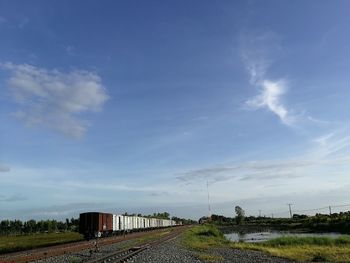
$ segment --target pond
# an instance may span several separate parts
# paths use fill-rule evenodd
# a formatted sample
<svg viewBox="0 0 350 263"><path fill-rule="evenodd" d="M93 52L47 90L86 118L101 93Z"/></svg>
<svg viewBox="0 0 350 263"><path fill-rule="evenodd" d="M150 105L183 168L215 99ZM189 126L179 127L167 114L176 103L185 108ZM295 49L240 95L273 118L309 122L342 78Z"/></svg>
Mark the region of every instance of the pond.
<svg viewBox="0 0 350 263"><path fill-rule="evenodd" d="M228 240L238 242L238 241L251 242L261 242L280 237L285 236L309 237L311 236L322 237L329 237L336 238L340 236L342 234L336 233L304 233L296 232L276 231L264 231L266 232L244 233L240 232L236 232L225 234L225 236Z"/></svg>

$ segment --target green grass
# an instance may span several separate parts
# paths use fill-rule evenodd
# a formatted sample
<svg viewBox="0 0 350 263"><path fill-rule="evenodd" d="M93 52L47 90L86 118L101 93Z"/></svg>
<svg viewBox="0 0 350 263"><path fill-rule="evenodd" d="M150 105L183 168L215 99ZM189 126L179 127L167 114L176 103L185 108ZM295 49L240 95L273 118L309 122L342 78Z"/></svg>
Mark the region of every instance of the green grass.
<svg viewBox="0 0 350 263"><path fill-rule="evenodd" d="M0 236L0 254L18 251L41 247L49 246L53 245L66 243L83 240L83 236L78 233L74 232L67 232L65 233L44 233L28 235L16 236Z"/></svg>
<svg viewBox="0 0 350 263"><path fill-rule="evenodd" d="M202 251L207 249L210 247L215 246L215 247L227 245L229 244L229 241L225 239L223 235L215 226L209 225L203 225L199 226L196 226L186 231L185 232L182 239L182 242L184 246L192 250Z"/></svg>
<svg viewBox="0 0 350 263"><path fill-rule="evenodd" d="M81 263L82 261L83 260L79 257L75 256L70 256L68 259L68 263Z"/></svg>
<svg viewBox="0 0 350 263"><path fill-rule="evenodd" d="M325 237L307 237L287 236L283 236L285 237L281 237L277 238L261 243L261 245L266 246L276 247L285 246L295 246L308 245L329 246L350 245L350 236L341 236L337 238Z"/></svg>
<svg viewBox="0 0 350 263"><path fill-rule="evenodd" d="M201 260L209 262L214 262L222 260L222 257L208 253L208 248L213 247L220 247L227 246L231 243L225 239L224 235L214 226L210 225L202 225L200 226L196 226L186 231L185 232L182 237L182 244L187 248L193 251L196 256Z"/></svg>
<svg viewBox="0 0 350 263"><path fill-rule="evenodd" d="M337 238L321 237L299 237L290 236L286 237L282 237L260 243L246 243L242 242L238 243L230 243L232 248L256 250L264 252L274 256L282 257L300 261L313 262L321 261L324 262L350 262L350 236L342 236Z"/></svg>
<svg viewBox="0 0 350 263"><path fill-rule="evenodd" d="M238 249L244 249L261 251L270 255L299 261L310 262L336 262L334 263L346 262L350 263L350 236L342 236L337 238L323 237L301 237L289 236L277 238L272 240L260 243L231 242L225 239L223 235L215 226L209 225L200 225L192 228L186 231L183 236L182 242L185 247L192 250L198 258L207 261L220 261L219 257L215 255L211 255L209 248L214 247L222 247Z"/></svg>

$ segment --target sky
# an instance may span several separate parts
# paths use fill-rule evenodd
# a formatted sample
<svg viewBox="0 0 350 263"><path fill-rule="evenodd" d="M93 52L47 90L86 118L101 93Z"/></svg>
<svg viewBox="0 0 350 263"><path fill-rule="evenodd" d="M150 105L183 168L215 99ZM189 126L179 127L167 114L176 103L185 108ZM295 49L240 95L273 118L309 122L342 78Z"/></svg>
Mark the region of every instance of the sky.
<svg viewBox="0 0 350 263"><path fill-rule="evenodd" d="M208 213L208 191L211 213L233 216L235 206L240 205L248 215L263 215L289 216L287 203L292 203L293 211L326 212L329 206L350 204L350 123L349 119L350 105L350 1L299 0L235 1L107 1L40 1L0 1L0 218L35 219L77 217L80 212L97 211L116 213L149 213L167 211L176 216L196 219Z"/></svg>

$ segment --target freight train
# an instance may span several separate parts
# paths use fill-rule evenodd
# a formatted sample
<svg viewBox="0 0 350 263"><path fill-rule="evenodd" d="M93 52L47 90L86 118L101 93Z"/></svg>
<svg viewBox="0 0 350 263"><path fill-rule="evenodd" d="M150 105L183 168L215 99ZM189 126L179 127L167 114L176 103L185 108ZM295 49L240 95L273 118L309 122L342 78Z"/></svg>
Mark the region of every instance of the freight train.
<svg viewBox="0 0 350 263"><path fill-rule="evenodd" d="M121 215L111 214L109 213L93 212L80 213L79 228L79 232L87 239L98 237L103 237L116 235L125 233L129 232L146 230L151 229L169 227L173 226L178 225L174 220L143 217L135 216Z"/></svg>

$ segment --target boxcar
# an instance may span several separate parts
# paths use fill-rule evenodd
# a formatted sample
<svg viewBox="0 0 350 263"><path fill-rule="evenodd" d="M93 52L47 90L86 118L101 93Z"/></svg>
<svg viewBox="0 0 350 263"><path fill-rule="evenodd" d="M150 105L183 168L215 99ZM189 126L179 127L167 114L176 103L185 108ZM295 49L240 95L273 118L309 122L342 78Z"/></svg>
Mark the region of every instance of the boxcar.
<svg viewBox="0 0 350 263"><path fill-rule="evenodd" d="M103 236L107 236L113 233L113 215L108 213L90 212L86 212L88 213L84 213L80 214L79 228L79 232L89 239L98 236L96 235Z"/></svg>

